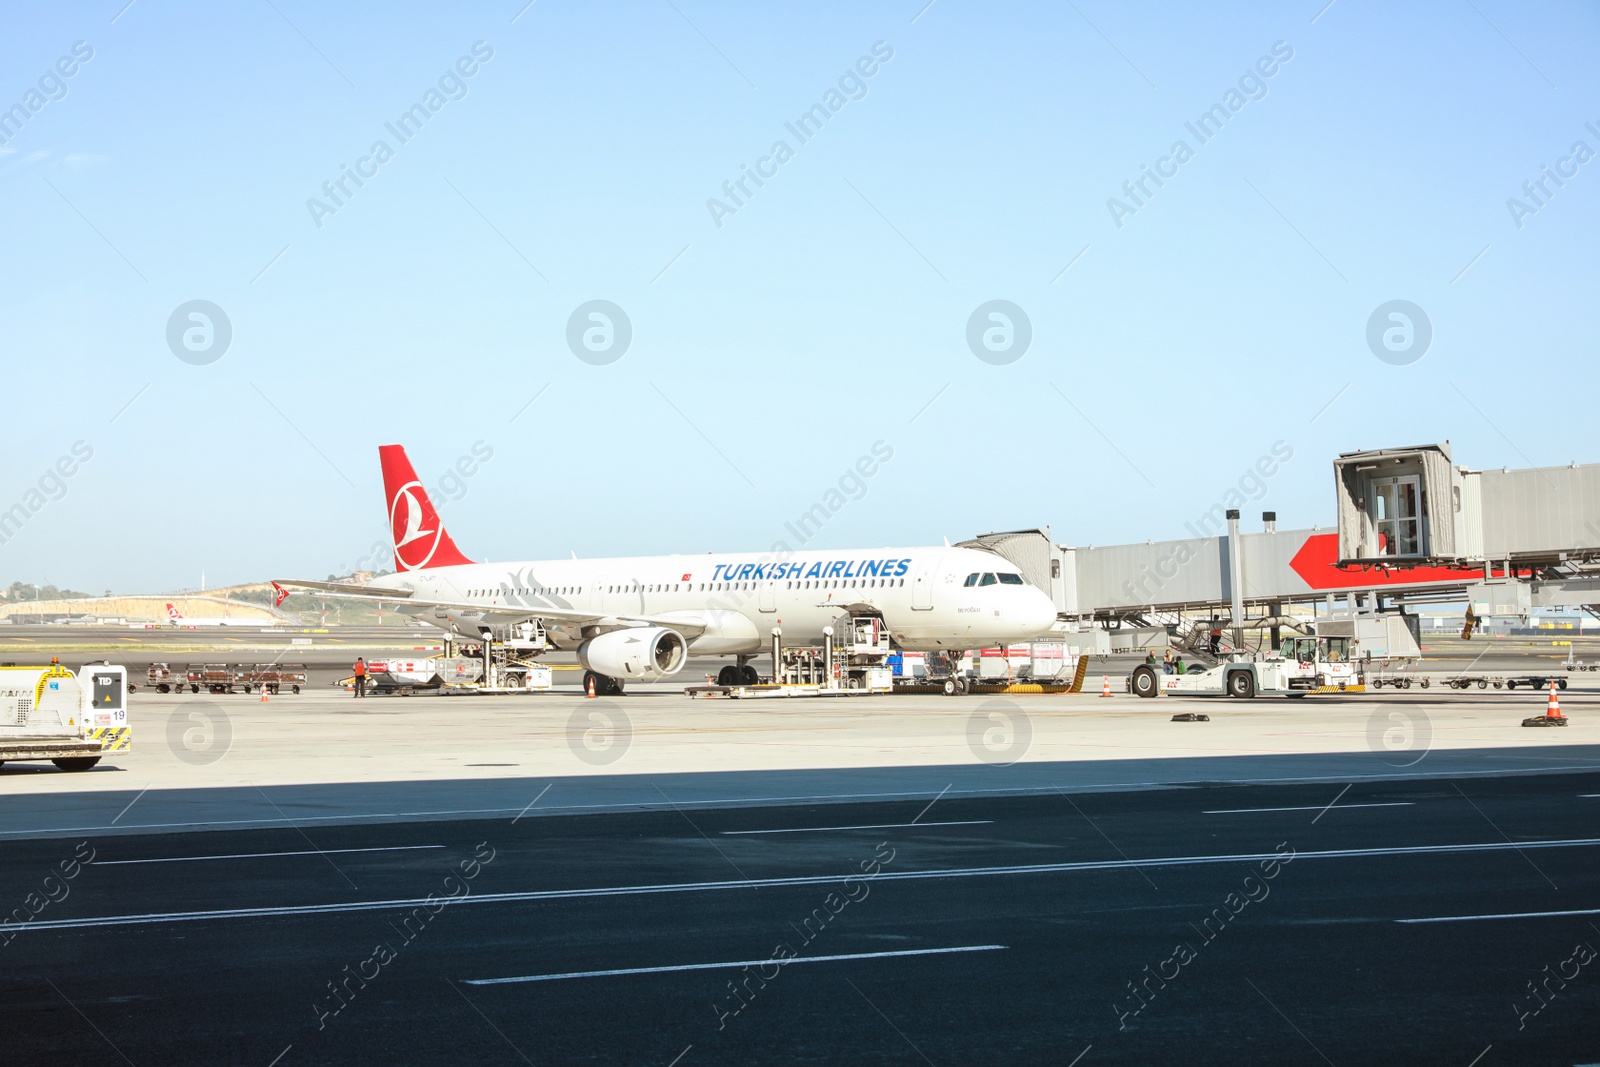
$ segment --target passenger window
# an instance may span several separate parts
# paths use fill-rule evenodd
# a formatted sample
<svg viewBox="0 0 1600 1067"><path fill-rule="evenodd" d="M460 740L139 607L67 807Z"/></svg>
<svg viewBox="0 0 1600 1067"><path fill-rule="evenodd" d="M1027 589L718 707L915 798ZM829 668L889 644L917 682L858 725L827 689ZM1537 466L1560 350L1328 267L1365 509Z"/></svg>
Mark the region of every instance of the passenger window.
<svg viewBox="0 0 1600 1067"><path fill-rule="evenodd" d="M966 579L964 583L964 587L973 587L977 585L979 578L979 573L971 573Z"/></svg>
<svg viewBox="0 0 1600 1067"><path fill-rule="evenodd" d="M997 584L997 579L994 573L984 573L979 584L985 587Z"/></svg>

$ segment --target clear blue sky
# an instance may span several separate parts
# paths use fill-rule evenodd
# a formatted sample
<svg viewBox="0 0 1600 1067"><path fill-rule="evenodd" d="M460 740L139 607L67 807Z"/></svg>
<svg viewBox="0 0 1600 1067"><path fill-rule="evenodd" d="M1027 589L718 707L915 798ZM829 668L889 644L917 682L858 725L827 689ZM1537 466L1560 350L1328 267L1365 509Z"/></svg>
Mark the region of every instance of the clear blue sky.
<svg viewBox="0 0 1600 1067"><path fill-rule="evenodd" d="M494 454L443 509L462 550L489 559L764 549L881 439L894 455L813 542L834 547L932 543L994 529L1050 524L1058 541L1083 544L1178 537L1281 440L1294 452L1245 515L1275 507L1284 526L1332 522L1330 459L1337 451L1452 439L1457 461L1480 468L1600 460L1589 418L1600 381L1593 321L1600 160L1576 164L1574 142L1600 152L1596 7L1480 0L1397 6L1352 0L1216 5L892 3L759 6L680 0L616 4L318 5L292 0L207 4L113 0L11 11L0 47L0 132L0 300L7 389L0 510L22 503L27 519L0 548L0 579L147 590L347 570L386 532L376 446L400 441L430 483L481 440ZM996 298L1021 306L1032 325L1031 347L1011 364L981 362L967 346L968 317ZM622 306L634 333L621 359L595 366L568 349L567 318L593 298ZM1421 360L1392 366L1368 348L1368 317L1391 299L1422 307L1434 336ZM233 336L221 359L197 366L173 355L167 320L192 299L223 308ZM870 77L845 78L840 107L804 144L788 128L881 43ZM1177 173L1119 220L1106 203L1147 166ZM1506 205L1545 166L1577 172L1518 220ZM774 173L730 214L707 208L725 182L758 165ZM372 174L330 214L307 206L346 166ZM1186 128L1245 78L1237 109L1205 144ZM436 110L404 144L387 127L443 81ZM28 491L81 440L93 456L37 498ZM1193 158L1161 164L1182 139ZM781 139L793 155L761 164Z"/></svg>

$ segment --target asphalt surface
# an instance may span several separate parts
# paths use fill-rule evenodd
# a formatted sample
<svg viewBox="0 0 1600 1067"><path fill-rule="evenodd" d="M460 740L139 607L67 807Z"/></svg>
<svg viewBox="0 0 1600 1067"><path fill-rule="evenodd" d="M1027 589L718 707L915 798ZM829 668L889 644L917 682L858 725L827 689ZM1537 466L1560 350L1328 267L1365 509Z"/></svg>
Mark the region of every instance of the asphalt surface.
<svg viewBox="0 0 1600 1067"><path fill-rule="evenodd" d="M0 842L0 898L9 910L46 899L28 927L0 936L0 1016L7 1063L506 1064L921 1063L1586 1063L1600 1056L1600 958L1577 963L1600 942L1600 773L1443 781L1167 789L1122 793L975 798L262 830ZM1400 920L1557 911L1583 913L1411 924Z"/></svg>

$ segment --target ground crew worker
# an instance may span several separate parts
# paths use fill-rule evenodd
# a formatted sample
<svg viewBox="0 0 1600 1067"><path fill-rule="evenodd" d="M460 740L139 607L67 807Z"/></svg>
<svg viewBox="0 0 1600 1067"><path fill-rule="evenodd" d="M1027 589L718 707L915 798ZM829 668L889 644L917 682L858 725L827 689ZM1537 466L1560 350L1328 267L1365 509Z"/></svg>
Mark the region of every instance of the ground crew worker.
<svg viewBox="0 0 1600 1067"><path fill-rule="evenodd" d="M1220 655L1220 648L1222 637L1222 630L1219 628L1213 628L1210 634L1209 643L1210 655L1215 656Z"/></svg>
<svg viewBox="0 0 1600 1067"><path fill-rule="evenodd" d="M366 691L367 677L367 667L364 659L359 657L353 666L354 678L354 698L364 697Z"/></svg>
<svg viewBox="0 0 1600 1067"><path fill-rule="evenodd" d="M1151 651L1147 651L1147 656L1145 661L1146 665L1153 666L1157 663L1152 649Z"/></svg>
<svg viewBox="0 0 1600 1067"><path fill-rule="evenodd" d="M1164 653L1163 672L1167 674L1173 673L1173 653L1169 646Z"/></svg>
<svg viewBox="0 0 1600 1067"><path fill-rule="evenodd" d="M1176 658L1174 664L1175 673L1179 675L1185 674L1186 669L1183 659L1182 661L1181 655Z"/></svg>

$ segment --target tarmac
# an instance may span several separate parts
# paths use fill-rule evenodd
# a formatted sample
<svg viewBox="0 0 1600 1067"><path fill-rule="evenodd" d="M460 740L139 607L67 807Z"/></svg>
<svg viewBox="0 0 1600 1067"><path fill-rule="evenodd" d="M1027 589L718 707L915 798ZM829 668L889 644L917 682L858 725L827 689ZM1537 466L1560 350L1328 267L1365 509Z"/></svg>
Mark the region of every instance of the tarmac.
<svg viewBox="0 0 1600 1067"><path fill-rule="evenodd" d="M92 771L68 774L43 763L0 766L0 837L278 823L392 821L520 810L548 786L535 814L637 810L676 805L765 804L931 795L945 788L962 795L1141 789L1195 782L1264 783L1572 770L1600 767L1600 691L1579 677L1560 697L1571 724L1564 729L1525 729L1520 721L1545 710L1545 692L1437 690L1258 698L1137 698L1127 693L988 696L885 695L748 699L692 698L682 692L686 680L630 687L624 698L585 699L574 672L558 672L564 683L548 693L493 696L369 696L362 700L330 687L274 696L135 693L130 700L133 749L108 756ZM1185 711L1210 716L1207 722L1171 722Z"/></svg>
<svg viewBox="0 0 1600 1067"><path fill-rule="evenodd" d="M1600 903L1599 773L1179 788L1077 794L1064 774L1060 791L1025 797L957 796L531 818L509 813L371 825L294 824L213 832L0 842L0 902L27 921L1 930L0 1000L8 1063L460 1064L1027 1064L1270 1063L1587 1064L1595 1059L1600 987L1592 978Z"/></svg>
<svg viewBox="0 0 1600 1067"><path fill-rule="evenodd" d="M1544 691L1420 689L1288 697L1139 699L1121 690L1130 659L1098 663L1083 694L707 699L684 694L713 664L695 660L671 682L630 686L625 697L584 699L570 669L547 694L355 698L330 684L355 652L380 653L377 634L294 648L315 668L307 691L279 696L135 693L129 701L134 747L81 774L15 762L0 767L0 998L8 1062L324 1064L399 1063L816 1064L1257 1062L1590 1063L1597 1058L1592 944L1600 944L1600 672L1563 673L1566 728L1521 728L1547 706ZM1484 643L1452 662L1479 670L1506 647ZM1509 668L1551 672L1553 655L1510 654ZM235 662L274 658L241 641Z"/></svg>

